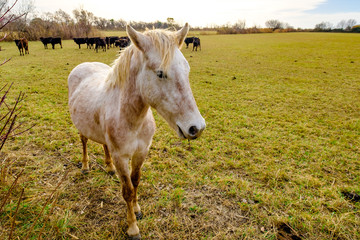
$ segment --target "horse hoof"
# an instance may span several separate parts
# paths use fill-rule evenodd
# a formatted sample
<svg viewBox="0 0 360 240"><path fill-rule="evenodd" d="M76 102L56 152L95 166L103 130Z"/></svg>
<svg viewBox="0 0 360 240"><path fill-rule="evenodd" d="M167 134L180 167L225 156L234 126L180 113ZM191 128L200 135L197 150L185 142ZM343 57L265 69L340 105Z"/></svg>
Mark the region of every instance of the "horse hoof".
<svg viewBox="0 0 360 240"><path fill-rule="evenodd" d="M141 235L139 234L135 236L128 236L128 240L141 240Z"/></svg>
<svg viewBox="0 0 360 240"><path fill-rule="evenodd" d="M136 218L137 220L141 220L143 217L143 216L142 212L137 212L136 214L135 212Z"/></svg>
<svg viewBox="0 0 360 240"><path fill-rule="evenodd" d="M83 169L81 170L82 174L87 175L89 172L89 170L87 169Z"/></svg>

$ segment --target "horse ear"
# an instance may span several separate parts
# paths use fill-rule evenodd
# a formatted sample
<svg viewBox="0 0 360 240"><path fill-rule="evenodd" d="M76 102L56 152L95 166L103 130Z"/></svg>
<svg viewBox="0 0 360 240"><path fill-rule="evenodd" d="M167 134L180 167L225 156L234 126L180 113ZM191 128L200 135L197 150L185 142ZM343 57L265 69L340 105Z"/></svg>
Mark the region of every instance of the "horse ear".
<svg viewBox="0 0 360 240"><path fill-rule="evenodd" d="M137 31L129 25L127 25L126 28L127 33L131 41L137 48L143 52L147 49L148 44L148 40L146 36L143 34Z"/></svg>
<svg viewBox="0 0 360 240"><path fill-rule="evenodd" d="M187 22L184 27L178 31L176 32L177 42L180 49L182 45L186 36L187 36L189 30L189 26Z"/></svg>

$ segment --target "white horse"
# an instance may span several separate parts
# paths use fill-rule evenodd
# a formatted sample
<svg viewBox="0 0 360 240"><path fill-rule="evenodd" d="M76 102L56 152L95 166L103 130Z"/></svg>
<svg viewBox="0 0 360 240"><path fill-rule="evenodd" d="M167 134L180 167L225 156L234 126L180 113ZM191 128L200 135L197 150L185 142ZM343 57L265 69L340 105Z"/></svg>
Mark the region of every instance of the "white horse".
<svg viewBox="0 0 360 240"><path fill-rule="evenodd" d="M137 217L141 218L141 211L137 199L137 190L140 180L140 169L148 152L155 129L155 123L150 106L154 108L168 123L182 139L194 139L200 136L205 127L205 122L198 109L189 85L189 75L190 67L180 50L189 29L188 23L183 28L176 32L161 30L152 30L141 33L129 26L125 29L133 44L124 50L115 61L112 67L98 62L86 62L75 67L68 77L69 105L71 117L74 124L79 131L83 147L82 170L85 174L89 169L89 160L86 145L88 139L102 144L105 152L105 161L108 173L118 173L122 183L122 193L127 205L128 235L133 239L140 239L139 229L137 225ZM129 169L129 160L131 160L131 173Z"/></svg>

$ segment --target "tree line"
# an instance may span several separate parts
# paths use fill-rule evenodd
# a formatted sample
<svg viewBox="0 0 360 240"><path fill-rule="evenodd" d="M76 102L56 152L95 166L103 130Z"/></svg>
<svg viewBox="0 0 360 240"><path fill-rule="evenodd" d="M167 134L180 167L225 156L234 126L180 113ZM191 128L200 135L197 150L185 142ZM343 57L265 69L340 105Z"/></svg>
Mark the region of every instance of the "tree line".
<svg viewBox="0 0 360 240"><path fill-rule="evenodd" d="M119 19L121 20L107 19L95 16L93 13L81 8L72 11L72 15L60 9L54 13L45 13L40 16L36 16L31 18L27 17L19 17L14 19L5 26L0 33L0 37L6 34L9 36L5 39L9 41L16 38L25 37L29 40L37 40L41 37L60 37L63 39L70 39L76 37L90 37L101 36L100 30L110 30L125 31L127 23L125 20ZM144 30L147 28L179 28L180 26L175 22L173 18L168 18L166 22L157 21L153 22L137 22L133 21L129 22L133 27L139 30ZM0 16L6 12L8 8L6 6L8 0L0 0ZM14 16L21 16L28 15L33 7L29 7L23 12L12 14ZM30 5L33 3L29 2L26 4Z"/></svg>
<svg viewBox="0 0 360 240"><path fill-rule="evenodd" d="M7 14L8 18L12 17L10 22L4 27L0 33L0 38L7 34L6 40L10 41L16 38L25 37L29 40L37 40L41 37L60 37L63 39L70 39L76 37L88 37L101 36L100 31L108 30L125 31L127 22L135 28L139 30L150 29L154 27L163 29L180 27L173 18L168 18L166 22L157 21L153 22L138 22L134 21L128 22L124 20L107 19L102 17L96 17L93 13L81 8L73 10L71 15L60 9L54 13L45 13L40 16L29 17L29 14L34 8L31 1L25 2L24 7L20 8L21 10L15 14ZM325 32L335 31L338 32L360 32L360 27L354 19L342 20L335 26L328 22L323 22L315 25L314 29L307 29L295 28L289 24L273 19L265 22L266 29L259 26L246 27L246 20L239 20L233 24L218 25L202 28L191 28L197 30L215 31L219 34L237 34L256 33L279 32L314 31ZM9 9L8 0L0 0L0 17Z"/></svg>

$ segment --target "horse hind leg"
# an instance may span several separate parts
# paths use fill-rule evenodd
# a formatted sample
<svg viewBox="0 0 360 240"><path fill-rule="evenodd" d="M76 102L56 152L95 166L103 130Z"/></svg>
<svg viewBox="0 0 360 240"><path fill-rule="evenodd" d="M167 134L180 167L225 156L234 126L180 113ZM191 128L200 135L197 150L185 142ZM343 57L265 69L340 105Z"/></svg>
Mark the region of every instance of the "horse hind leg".
<svg viewBox="0 0 360 240"><path fill-rule="evenodd" d="M89 159L87 151L87 143L88 139L84 136L81 134L80 133L80 137L82 144L83 149L82 162L82 170L81 170L83 174L85 174L89 172Z"/></svg>
<svg viewBox="0 0 360 240"><path fill-rule="evenodd" d="M114 165L110 154L108 148L106 144L103 144L103 148L105 153L105 156L106 170L110 175L114 175L116 170Z"/></svg>

